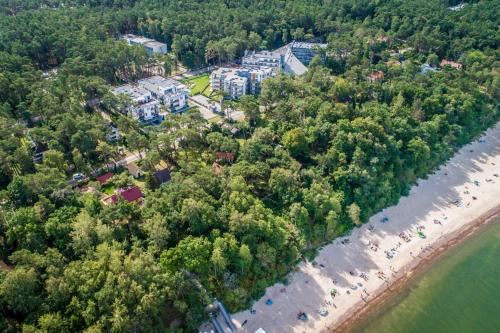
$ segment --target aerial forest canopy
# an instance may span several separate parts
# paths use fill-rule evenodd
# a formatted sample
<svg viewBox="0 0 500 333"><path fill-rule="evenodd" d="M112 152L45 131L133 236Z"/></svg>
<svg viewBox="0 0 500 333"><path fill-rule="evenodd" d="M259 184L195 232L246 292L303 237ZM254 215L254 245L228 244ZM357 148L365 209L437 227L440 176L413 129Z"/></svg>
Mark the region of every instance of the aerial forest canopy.
<svg viewBox="0 0 500 333"><path fill-rule="evenodd" d="M97 0L0 0L0 257L0 332L190 332L206 319L203 308L211 297L217 297L232 311L244 309L270 285L285 278L295 264L326 243L368 220L371 215L398 201L417 182L447 160L460 147L494 124L500 116L499 24L500 2L491 0L470 1L459 10L450 10L459 0L401 0L173 0L169 1ZM314 58L307 73L299 77L281 75L264 81L260 97L243 97L237 105L246 115L245 121L230 125L238 130L206 121L196 112L169 116L161 125L144 130L135 121L115 115L123 102L110 93L110 87L143 76L141 72L150 59L143 48L118 40L125 32L143 35L168 44L171 61L192 69L240 58L246 50L274 49L294 40L321 40L328 44L324 61ZM131 151L142 151L141 168L146 172L142 205L119 200L113 205L101 205L99 183L90 181L96 191L83 191L67 183L74 173L89 174L113 160L117 143L108 143L108 117L114 120L123 136L120 144ZM151 180L151 174L158 163L169 164L173 180L158 187ZM31 142L43 143L46 148L42 163L34 163ZM447 66L424 73L422 63L436 68L443 59L462 64L461 69ZM125 186L136 182L124 173L112 177L113 184ZM219 153L230 153L232 160L214 164ZM367 80L375 72L378 79Z"/></svg>

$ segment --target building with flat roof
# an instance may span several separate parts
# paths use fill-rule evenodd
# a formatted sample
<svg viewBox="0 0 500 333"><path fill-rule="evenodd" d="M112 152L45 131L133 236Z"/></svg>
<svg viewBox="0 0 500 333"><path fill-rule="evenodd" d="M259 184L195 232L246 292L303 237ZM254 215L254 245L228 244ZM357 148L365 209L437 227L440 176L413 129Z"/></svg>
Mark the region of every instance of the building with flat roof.
<svg viewBox="0 0 500 333"><path fill-rule="evenodd" d="M151 55L154 53L166 54L168 51L167 44L156 41L156 40L132 34L124 34L121 38L125 40L130 45L142 45L148 54Z"/></svg>
<svg viewBox="0 0 500 333"><path fill-rule="evenodd" d="M133 102L125 108L124 111L136 119L143 123L151 123L159 120L160 101L153 99L151 92L139 86L128 84L111 89L115 95L124 95L129 97Z"/></svg>
<svg viewBox="0 0 500 333"><path fill-rule="evenodd" d="M153 97L154 97L161 101L167 107L170 112L181 112L188 108L188 103L189 89L183 84L175 80L156 75L148 78L143 79L138 81L138 85L151 93Z"/></svg>
<svg viewBox="0 0 500 333"><path fill-rule="evenodd" d="M280 71L283 69L284 61L284 54L277 52L272 51L250 52L246 51L245 55L242 59L242 66L249 67L256 67L258 68L263 67L267 67L275 69L276 71Z"/></svg>
<svg viewBox="0 0 500 333"><path fill-rule="evenodd" d="M212 72L210 83L211 83L212 91L224 91L229 99L238 99L242 96L249 94L255 95L259 94L262 81L277 74L274 68L266 67L253 68L251 67L238 67L236 68L220 68Z"/></svg>
<svg viewBox="0 0 500 333"><path fill-rule="evenodd" d="M247 67L258 68L267 67L271 68L276 72L282 72L295 75L301 75L307 71L307 67L315 56L319 54L323 56L318 50L326 49L327 45L328 44L304 42L298 42L292 41L292 42L280 48L273 51L246 52L244 57L242 59L242 66Z"/></svg>
<svg viewBox="0 0 500 333"><path fill-rule="evenodd" d="M326 49L327 44L318 43L300 42L294 42L289 43L291 51L295 56L301 62L306 66L310 63L314 56L318 55L319 53L318 51L322 49Z"/></svg>

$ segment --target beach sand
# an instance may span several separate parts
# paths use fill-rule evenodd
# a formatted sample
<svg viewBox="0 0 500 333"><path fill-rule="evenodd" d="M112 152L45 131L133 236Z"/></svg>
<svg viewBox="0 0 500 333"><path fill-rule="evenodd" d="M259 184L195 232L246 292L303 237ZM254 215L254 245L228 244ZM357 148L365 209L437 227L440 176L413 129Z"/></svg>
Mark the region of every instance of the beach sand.
<svg viewBox="0 0 500 333"><path fill-rule="evenodd" d="M265 295L253 304L254 314L247 310L234 314L233 319L239 332L253 332L262 327L267 333L301 332L322 332L345 331L353 320L372 305L378 303L390 292L406 281L415 271L437 254L468 234L500 209L500 133L499 123L478 140L464 147L450 160L426 180L421 180L411 190L409 196L402 198L399 203L373 216L367 224L353 230L350 235L337 239L320 250L313 263L303 261L289 277L287 286L279 283L266 289ZM308 320L304 322L296 317L301 312L307 313ZM317 311L322 308L328 311L327 316L321 316ZM338 291L333 299L329 293L333 287ZM417 230L419 226L426 239L419 237ZM408 242L399 237L402 232L409 238ZM267 299L272 299L273 305L266 305ZM367 275L368 281L359 276L363 273ZM349 239L349 244L342 244L343 239ZM380 221L385 217L389 218L386 223ZM393 258L387 257L386 250ZM246 319L246 325L240 327ZM378 272L384 273L378 277Z"/></svg>

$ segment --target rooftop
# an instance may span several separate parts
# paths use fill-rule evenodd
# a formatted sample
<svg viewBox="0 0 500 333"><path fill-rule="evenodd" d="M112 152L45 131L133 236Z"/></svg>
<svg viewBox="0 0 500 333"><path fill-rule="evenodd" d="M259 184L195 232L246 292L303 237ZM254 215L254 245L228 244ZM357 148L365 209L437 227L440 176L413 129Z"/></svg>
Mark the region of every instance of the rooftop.
<svg viewBox="0 0 500 333"><path fill-rule="evenodd" d="M132 41L136 43L142 44L150 42L157 42L153 39L152 39L145 37L132 34L126 34L122 36L122 39L124 39Z"/></svg>
<svg viewBox="0 0 500 333"><path fill-rule="evenodd" d="M133 99L140 99L145 96L150 94L150 92L143 88L138 86L128 84L124 84L126 85L119 86L112 89L113 93L118 94L123 94L127 95Z"/></svg>
<svg viewBox="0 0 500 333"><path fill-rule="evenodd" d="M185 85L178 81L169 78L165 78L161 76L157 75L142 79L137 82L140 84L147 84L154 85L167 88L172 86L181 87L186 87Z"/></svg>
<svg viewBox="0 0 500 333"><path fill-rule="evenodd" d="M444 59L443 59L440 64L441 67L447 66L447 65L452 67L456 69L458 69L462 68L462 64L452 61Z"/></svg>
<svg viewBox="0 0 500 333"><path fill-rule="evenodd" d="M109 179L113 177L113 173L109 172L108 172L96 178L97 181L101 184L106 184L109 180Z"/></svg>
<svg viewBox="0 0 500 333"><path fill-rule="evenodd" d="M152 46L163 47L167 44L153 40L149 40L151 41L147 41L143 43L143 44L147 46Z"/></svg>
<svg viewBox="0 0 500 333"><path fill-rule="evenodd" d="M130 162L132 163L127 164L127 166L126 166L129 172L133 174L134 174L141 170L140 169L135 162Z"/></svg>
<svg viewBox="0 0 500 333"><path fill-rule="evenodd" d="M293 48L312 49L317 47L322 48L326 48L327 46L327 44L321 43L300 42L295 42L295 41L291 43L292 48Z"/></svg>
<svg viewBox="0 0 500 333"><path fill-rule="evenodd" d="M154 175L153 175L155 179L158 184L162 184L167 182L171 180L171 173L169 169L167 168L165 168L154 173Z"/></svg>
<svg viewBox="0 0 500 333"><path fill-rule="evenodd" d="M124 200L128 202L132 202L140 200L143 196L142 192L139 187L135 186L134 186L127 189L118 189L116 194L111 197L111 201L115 204L118 200L118 195L120 195Z"/></svg>

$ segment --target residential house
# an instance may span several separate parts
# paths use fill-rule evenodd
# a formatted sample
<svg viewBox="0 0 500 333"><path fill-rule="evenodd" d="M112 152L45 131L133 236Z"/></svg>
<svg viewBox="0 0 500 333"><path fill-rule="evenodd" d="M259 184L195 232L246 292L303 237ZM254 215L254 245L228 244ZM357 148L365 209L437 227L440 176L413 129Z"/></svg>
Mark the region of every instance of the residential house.
<svg viewBox="0 0 500 333"><path fill-rule="evenodd" d="M48 151L48 146L46 143L38 142L36 143L32 141L31 144L31 148L32 158L34 163L41 163L43 160L43 156L46 151Z"/></svg>
<svg viewBox="0 0 500 333"><path fill-rule="evenodd" d="M157 184L159 185L169 182L171 179L171 173L169 169L168 168L164 168L164 169L158 171L153 174L154 179Z"/></svg>
<svg viewBox="0 0 500 333"><path fill-rule="evenodd" d="M458 11L464 8L467 4L465 3L461 3L455 6L448 7L449 10L454 11Z"/></svg>
<svg viewBox="0 0 500 333"><path fill-rule="evenodd" d="M117 203L119 199L119 197L123 198L124 200L130 203L134 202L138 203L142 203L143 198L143 194L139 187L135 186L125 189L120 189L116 190L116 194L112 195L107 201L109 202L109 200L113 203Z"/></svg>
<svg viewBox="0 0 500 333"><path fill-rule="evenodd" d="M138 85L148 91L156 98L166 105L170 112L180 112L188 108L188 102L189 90L184 84L172 79L168 79L158 75L156 75L138 81Z"/></svg>
<svg viewBox="0 0 500 333"><path fill-rule="evenodd" d="M126 107L124 111L126 112L136 119L143 123L152 123L160 120L159 110L160 108L160 101L153 99L151 92L142 87L130 84L126 84L115 88L111 91L116 95L126 95L132 100L132 104Z"/></svg>
<svg viewBox="0 0 500 333"><path fill-rule="evenodd" d="M382 81L384 77L384 73L381 71L376 71L369 74L368 73L367 80L368 82L373 83Z"/></svg>
<svg viewBox="0 0 500 333"><path fill-rule="evenodd" d="M108 130L106 136L106 140L112 142L117 141L121 139L121 134L118 128L113 123L109 123L108 126Z"/></svg>
<svg viewBox="0 0 500 333"><path fill-rule="evenodd" d="M212 166L215 174L217 175L221 175L223 171L223 167L219 164L220 163L214 162Z"/></svg>
<svg viewBox="0 0 500 333"><path fill-rule="evenodd" d="M138 36L133 34L124 34L121 38L125 40L130 45L142 45L148 54L151 55L154 53L166 54L168 51L167 44L159 42L153 39L147 38L142 36Z"/></svg>
<svg viewBox="0 0 500 333"><path fill-rule="evenodd" d="M425 63L421 65L421 74L427 74L429 72L433 72L437 71L437 69L431 66L427 63Z"/></svg>
<svg viewBox="0 0 500 333"><path fill-rule="evenodd" d="M450 66L455 69L460 69L462 68L462 64L452 61L444 59L440 62L440 67Z"/></svg>
<svg viewBox="0 0 500 333"><path fill-rule="evenodd" d="M391 59L385 62L385 64L386 66L391 67L396 67L401 65L401 62L397 60Z"/></svg>
<svg viewBox="0 0 500 333"><path fill-rule="evenodd" d="M216 158L218 162L224 162L233 163L235 158L235 157L234 153L230 152L224 152L218 151L220 152L216 152Z"/></svg>
<svg viewBox="0 0 500 333"><path fill-rule="evenodd" d="M105 185L113 176L113 174L112 172L108 172L104 174L96 178L96 179L101 185Z"/></svg>
<svg viewBox="0 0 500 333"><path fill-rule="evenodd" d="M127 169L130 175L134 177L134 178L138 178L142 176L143 174L142 170L139 168L135 162L132 162L126 165Z"/></svg>

